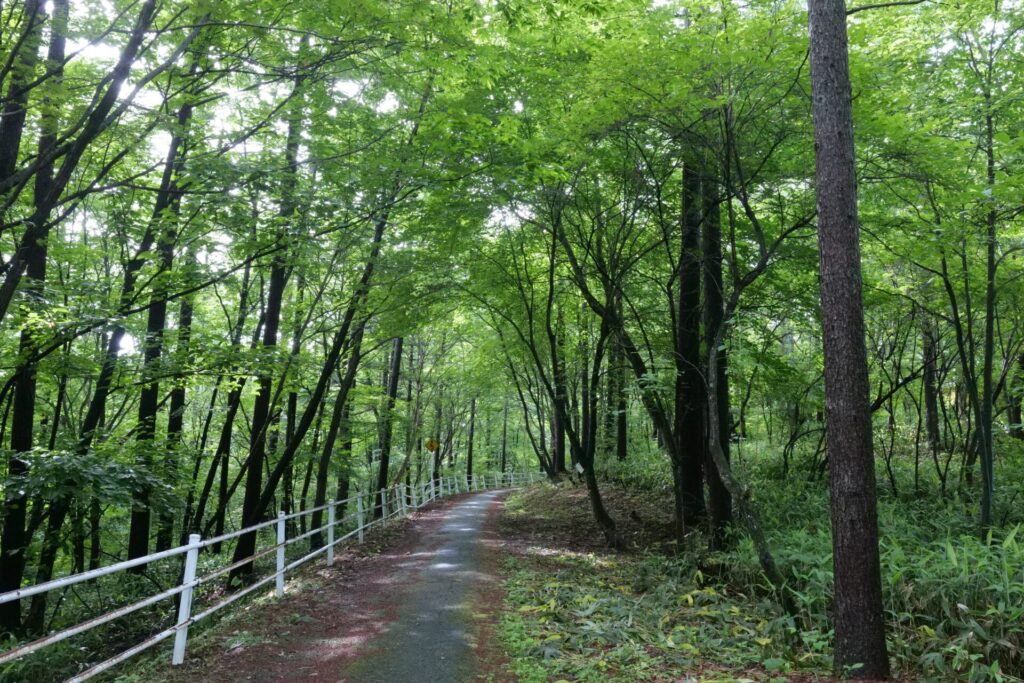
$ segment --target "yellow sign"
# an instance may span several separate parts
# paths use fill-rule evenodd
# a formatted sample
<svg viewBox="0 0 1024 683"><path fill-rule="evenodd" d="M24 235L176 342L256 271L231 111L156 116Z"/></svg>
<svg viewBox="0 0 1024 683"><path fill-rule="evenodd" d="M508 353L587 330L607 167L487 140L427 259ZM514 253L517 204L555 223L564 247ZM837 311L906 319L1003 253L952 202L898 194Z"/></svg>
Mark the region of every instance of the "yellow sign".
<svg viewBox="0 0 1024 683"><path fill-rule="evenodd" d="M432 438L428 438L425 444L426 449L432 453L436 451L438 447L438 442Z"/></svg>

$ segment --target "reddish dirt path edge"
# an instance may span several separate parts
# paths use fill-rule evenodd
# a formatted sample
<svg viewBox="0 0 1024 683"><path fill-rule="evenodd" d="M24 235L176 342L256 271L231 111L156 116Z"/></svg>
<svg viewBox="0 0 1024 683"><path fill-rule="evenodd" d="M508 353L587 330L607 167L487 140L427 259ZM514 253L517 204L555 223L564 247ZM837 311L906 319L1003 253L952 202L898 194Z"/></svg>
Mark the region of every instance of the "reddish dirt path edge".
<svg viewBox="0 0 1024 683"><path fill-rule="evenodd" d="M186 663L149 680L180 681L262 681L301 680L344 681L344 672L396 618L398 606L437 545L431 538L451 508L474 494L462 494L437 503L367 539L366 545L349 547L336 555L335 567L327 568L321 559L290 577L285 596L280 602L251 603L190 644ZM497 519L504 505L504 494L490 504L481 533L483 571L490 577L474 591L474 636L477 677L499 682L514 680L508 676L502 649L496 641L495 632L504 594L500 577L500 559L503 542L497 532Z"/></svg>

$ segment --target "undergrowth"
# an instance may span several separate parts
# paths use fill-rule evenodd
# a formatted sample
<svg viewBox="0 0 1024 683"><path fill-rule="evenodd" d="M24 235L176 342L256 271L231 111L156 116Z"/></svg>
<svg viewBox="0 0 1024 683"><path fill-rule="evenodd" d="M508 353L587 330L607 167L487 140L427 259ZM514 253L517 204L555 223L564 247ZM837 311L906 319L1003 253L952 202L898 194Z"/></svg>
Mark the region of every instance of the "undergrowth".
<svg viewBox="0 0 1024 683"><path fill-rule="evenodd" d="M749 458L750 448L736 469L750 486L765 523L773 551L799 601L799 616L787 617L773 604L750 541L737 531L731 551L709 554L700 535L690 535L686 548L667 552L641 548L630 553L581 553L567 548L532 546L509 561L508 613L502 632L521 680L679 680L680 671L701 680L814 680L826 676L831 664L832 635L829 611L833 592L827 482L792 470L783 478L778 461L767 457ZM897 675L915 681L1020 681L1024 675L1024 547L1012 485L1001 487L997 518L1007 522L981 539L971 498L962 493L941 497L936 484L922 477L915 493L910 462L892 462L901 490L899 497L880 483L879 515L883 583L890 655ZM669 513L668 469L653 457L649 463L613 464L604 471L605 489L642 492ZM506 515L564 516L567 498L529 492L511 502ZM999 473L1004 482L1024 482L1020 451L1008 443ZM620 519L632 510L613 509Z"/></svg>

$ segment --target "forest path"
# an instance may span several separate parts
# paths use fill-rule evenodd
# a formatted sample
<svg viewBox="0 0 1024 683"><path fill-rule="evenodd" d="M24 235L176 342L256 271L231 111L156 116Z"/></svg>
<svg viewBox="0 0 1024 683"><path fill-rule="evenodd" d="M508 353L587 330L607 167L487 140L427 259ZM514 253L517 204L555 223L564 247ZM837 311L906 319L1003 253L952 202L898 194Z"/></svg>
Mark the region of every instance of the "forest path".
<svg viewBox="0 0 1024 683"><path fill-rule="evenodd" d="M382 634L368 644L370 651L356 658L343 674L343 680L352 683L389 683L401 681L421 681L454 682L471 680L476 671L475 651L477 631L474 615L480 591L495 578L485 570L483 531L488 514L503 492L485 492L471 497L453 507L428 543L412 556L411 562L427 561L398 610L397 620Z"/></svg>
<svg viewBox="0 0 1024 683"><path fill-rule="evenodd" d="M508 490L458 496L424 508L407 521L390 528L385 538L368 541L339 558L334 568L320 567L307 586L294 586L281 602L252 607L248 614L196 648L183 666L168 674L166 681L286 681L309 680L337 683L402 683L406 681L460 683L493 673L500 654L491 637L501 601L500 580L496 571L501 543L494 534L494 522ZM381 543L378 553L370 551L375 542Z"/></svg>

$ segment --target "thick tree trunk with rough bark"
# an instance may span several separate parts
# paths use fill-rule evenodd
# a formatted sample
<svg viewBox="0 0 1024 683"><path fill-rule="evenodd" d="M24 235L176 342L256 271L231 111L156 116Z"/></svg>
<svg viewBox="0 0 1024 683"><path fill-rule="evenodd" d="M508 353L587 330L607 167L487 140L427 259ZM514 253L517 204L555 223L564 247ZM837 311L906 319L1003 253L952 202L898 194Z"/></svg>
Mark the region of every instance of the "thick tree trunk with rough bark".
<svg viewBox="0 0 1024 683"><path fill-rule="evenodd" d="M834 578L833 620L835 627L834 664L836 671L862 678L887 678L889 674L881 586L868 370L865 345L851 93L847 51L846 8L843 0L809 0L809 29L814 128L824 359L825 399L832 516Z"/></svg>
<svg viewBox="0 0 1024 683"><path fill-rule="evenodd" d="M676 506L676 536L681 540L686 526L701 523L707 515L704 491L704 399L705 389L701 370L700 329L701 315L700 292L701 277L700 236L702 206L700 200L701 178L695 164L687 163L683 170L682 199L683 212L675 341L675 359L676 371L674 429L675 447L673 451Z"/></svg>

